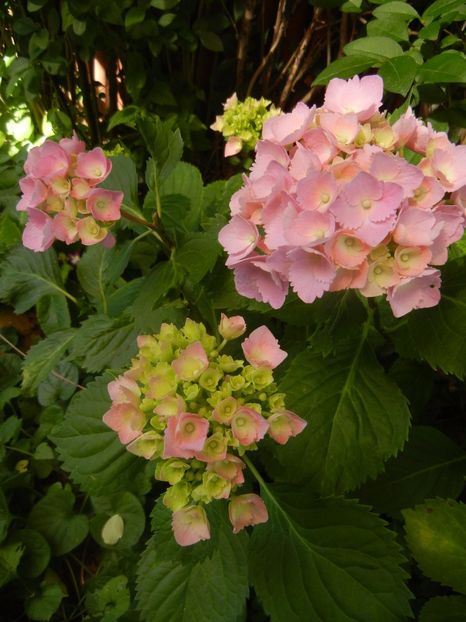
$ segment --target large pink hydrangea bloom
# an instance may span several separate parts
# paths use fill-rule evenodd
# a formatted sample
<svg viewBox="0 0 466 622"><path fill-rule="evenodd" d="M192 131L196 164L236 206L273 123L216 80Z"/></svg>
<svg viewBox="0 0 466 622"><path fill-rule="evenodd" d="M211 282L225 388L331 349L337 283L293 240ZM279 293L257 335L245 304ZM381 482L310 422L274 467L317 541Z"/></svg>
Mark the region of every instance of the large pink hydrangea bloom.
<svg viewBox="0 0 466 622"><path fill-rule="evenodd" d="M310 108L301 102L289 113L284 113L265 122L250 174L231 200L231 221L219 232L219 240L228 254L227 264L234 272L238 293L280 308L284 303L289 287L304 301L311 303L328 291L356 289L366 297L385 295L395 316L399 317L415 309L435 306L440 300L440 271L436 268L447 261L449 245L461 238L464 232L466 208L466 146L454 146L444 132L438 132L415 117L410 109L392 126L382 110L383 82L378 75L330 80L322 108ZM404 158L406 148L415 153L415 165ZM30 193L40 193L41 188L31 188Z"/></svg>

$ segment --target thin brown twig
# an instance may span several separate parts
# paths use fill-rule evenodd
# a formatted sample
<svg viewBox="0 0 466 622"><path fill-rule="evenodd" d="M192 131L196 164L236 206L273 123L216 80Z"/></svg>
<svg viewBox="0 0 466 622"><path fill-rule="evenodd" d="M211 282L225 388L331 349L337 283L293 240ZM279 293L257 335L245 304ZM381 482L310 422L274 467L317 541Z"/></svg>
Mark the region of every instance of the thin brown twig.
<svg viewBox="0 0 466 622"><path fill-rule="evenodd" d="M280 0L278 5L276 18L273 31L273 36L271 45L266 55L262 59L262 60L251 79L249 83L246 95L249 96L251 93L255 83L262 72L265 68L275 52L285 31L286 24L285 19L286 0Z"/></svg>
<svg viewBox="0 0 466 622"><path fill-rule="evenodd" d="M241 24L239 35L237 51L236 82L236 90L239 91L245 74L245 69L247 57L247 52L251 35L253 21L255 17L255 11L257 0L247 0L246 3L245 12Z"/></svg>

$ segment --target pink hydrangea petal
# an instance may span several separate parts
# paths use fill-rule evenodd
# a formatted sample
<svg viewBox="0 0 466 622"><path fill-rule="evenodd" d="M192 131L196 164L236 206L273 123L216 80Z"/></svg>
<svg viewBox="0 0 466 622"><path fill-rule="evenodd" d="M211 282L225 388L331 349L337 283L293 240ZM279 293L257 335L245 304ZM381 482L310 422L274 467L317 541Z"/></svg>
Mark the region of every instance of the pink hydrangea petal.
<svg viewBox="0 0 466 622"><path fill-rule="evenodd" d="M25 247L36 252L42 252L50 248L54 241L53 224L52 218L42 211L36 208L28 208L28 221L23 231L22 240Z"/></svg>
<svg viewBox="0 0 466 622"><path fill-rule="evenodd" d="M352 143L359 131L359 126L357 116L353 114L342 114L330 112L321 112L319 116L319 122L322 128L332 135L339 145L348 145Z"/></svg>
<svg viewBox="0 0 466 622"><path fill-rule="evenodd" d="M289 255L291 262L289 270L290 281L293 289L296 293L304 302L311 303L317 298L321 297L326 290L327 292L335 276L336 270L334 266L323 253L312 250L294 250Z"/></svg>
<svg viewBox="0 0 466 622"><path fill-rule="evenodd" d="M224 157L230 157L237 154L242 150L243 142L241 138L234 136L230 136L227 141L224 148Z"/></svg>
<svg viewBox="0 0 466 622"><path fill-rule="evenodd" d="M402 279L399 284L388 291L387 298L395 317L401 317L406 314L415 309L429 308L435 306L439 303L441 297L439 288L441 283L440 272L434 269L427 269L424 273L417 277Z"/></svg>
<svg viewBox="0 0 466 622"><path fill-rule="evenodd" d="M101 221L118 221L121 217L120 209L124 196L123 192L108 190L100 188L97 188L89 192L86 199L86 206L87 208L95 219Z"/></svg>
<svg viewBox="0 0 466 622"><path fill-rule="evenodd" d="M332 236L335 230L335 220L331 213L321 213L317 211L306 211L299 214L290 224L286 229L286 233L289 243L295 246L309 247L324 243L328 238Z"/></svg>
<svg viewBox="0 0 466 622"><path fill-rule="evenodd" d="M207 355L202 345L198 340L181 351L177 359L173 360L171 365L179 379L186 381L191 381L197 378L207 369L209 362Z"/></svg>
<svg viewBox="0 0 466 622"><path fill-rule="evenodd" d="M103 415L103 422L113 430L117 432L121 443L127 444L141 435L145 424L145 416L135 405L128 403L116 403Z"/></svg>
<svg viewBox="0 0 466 622"><path fill-rule="evenodd" d="M256 145L256 157L251 169L250 178L253 180L258 179L266 173L267 169L271 162L276 162L284 168L287 169L289 162L289 157L287 151L281 146L273 142L266 140L261 140Z"/></svg>
<svg viewBox="0 0 466 622"><path fill-rule="evenodd" d="M86 179L92 186L105 180L110 173L112 168L111 160L106 157L102 149L98 147L88 152L85 152L78 154L74 173L76 177L81 177Z"/></svg>
<svg viewBox="0 0 466 622"><path fill-rule="evenodd" d="M53 231L55 238L69 244L71 244L78 239L78 232L75 219L64 212L60 212L53 218Z"/></svg>
<svg viewBox="0 0 466 622"><path fill-rule="evenodd" d="M259 239L259 234L256 226L241 216L237 215L232 217L229 223L222 228L218 235L219 242L229 254L233 256L233 260L236 262L246 257L254 250Z"/></svg>
<svg viewBox="0 0 466 622"><path fill-rule="evenodd" d="M344 113L355 113L360 121L366 121L378 110L382 103L383 89L383 81L381 77L377 75L371 75L360 78L356 76L348 80L344 80L337 78L331 79L327 87L324 102L324 107L330 111Z"/></svg>
<svg viewBox="0 0 466 622"><path fill-rule="evenodd" d="M410 207L403 209L400 213L396 227L393 233L393 238L396 243L403 246L430 246L435 237L435 231L434 229L436 222L435 216L428 211Z"/></svg>
<svg viewBox="0 0 466 622"><path fill-rule="evenodd" d="M245 527L267 522L268 518L268 511L262 499L256 494L250 493L235 497L230 501L228 510L230 521L233 527L233 533L237 533Z"/></svg>
<svg viewBox="0 0 466 622"><path fill-rule="evenodd" d="M246 259L234 266L236 288L239 293L244 296L255 299L261 302L269 303L273 308L278 309L283 305L288 291L288 282L279 271L273 269L268 262L268 258L262 256L258 256L251 259Z"/></svg>
<svg viewBox="0 0 466 622"><path fill-rule="evenodd" d="M337 183L333 175L329 172L312 172L303 179L298 182L296 188L296 193L297 199L302 209L309 210L315 210L326 211L336 197L338 190Z"/></svg>
<svg viewBox="0 0 466 622"><path fill-rule="evenodd" d="M241 346L246 359L254 368L265 367L272 369L276 367L287 357L287 353L282 350L277 340L266 326L261 326L253 331L242 343Z"/></svg>
<svg viewBox="0 0 466 622"><path fill-rule="evenodd" d="M173 513L172 520L172 527L175 539L178 545L183 546L189 546L201 541L210 539L210 532L209 523L204 509L200 506L187 506Z"/></svg>
<svg viewBox="0 0 466 622"><path fill-rule="evenodd" d="M272 117L266 120L263 127L262 138L281 145L288 145L299 140L310 125L313 119L315 112L315 108L310 108L300 101L290 113L283 113L277 116Z"/></svg>

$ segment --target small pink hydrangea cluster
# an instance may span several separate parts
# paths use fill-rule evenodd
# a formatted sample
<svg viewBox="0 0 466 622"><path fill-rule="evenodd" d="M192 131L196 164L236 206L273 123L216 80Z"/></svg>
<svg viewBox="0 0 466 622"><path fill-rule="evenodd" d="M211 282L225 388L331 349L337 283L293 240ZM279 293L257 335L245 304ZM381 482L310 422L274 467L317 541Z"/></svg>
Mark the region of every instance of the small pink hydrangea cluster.
<svg viewBox="0 0 466 622"><path fill-rule="evenodd" d="M221 343L207 333L204 325L188 319L183 328L178 329L172 324L163 324L158 335L138 337L139 352L130 369L107 386L113 404L103 417L104 422L116 432L128 451L155 462L155 479L170 483L162 502L173 511L172 525L176 541L183 546L210 538L210 529L204 506L215 499L229 499L229 516L235 534L246 526L265 522L268 517L266 506L260 497L252 493L237 495L236 490L243 484L245 463L240 459L246 451L255 449L266 434L282 445L305 428L307 422L285 408L284 395L277 392L272 371L287 356L265 325L253 331L241 344L246 361L221 353L227 342L241 336L246 330L244 319L239 316L227 318L223 313L218 330L223 339Z"/></svg>
<svg viewBox="0 0 466 622"><path fill-rule="evenodd" d="M61 139L58 143L48 140L38 147L31 148L24 166L26 176L19 181L22 196L17 206L17 211L27 211L28 221L23 233L23 245L34 251L46 251L56 238L70 245L79 239L85 245L92 245L101 242L110 247L114 244L114 237L108 230L110 224L120 219L120 210L124 193L96 187L110 174L112 165L101 148L95 148L90 151L85 151L85 143L74 134L72 138Z"/></svg>
<svg viewBox="0 0 466 622"><path fill-rule="evenodd" d="M249 177L244 177L244 186L232 196L231 221L219 232L219 240L229 255L226 265L234 270L236 287L241 295L269 303L274 309L283 306L289 285L304 302L311 303L328 291L356 289L367 297L385 294L395 316L399 318L413 309L432 307L440 301L440 272L435 267L447 262L449 245L461 238L464 232L466 204L466 145L454 146L444 132L438 132L416 118L410 109L392 125L379 109L382 103L383 81L378 75L347 80L333 79L328 85L323 106L310 108L301 102L289 113L270 118L265 122ZM416 165L404 159L409 150Z"/></svg>

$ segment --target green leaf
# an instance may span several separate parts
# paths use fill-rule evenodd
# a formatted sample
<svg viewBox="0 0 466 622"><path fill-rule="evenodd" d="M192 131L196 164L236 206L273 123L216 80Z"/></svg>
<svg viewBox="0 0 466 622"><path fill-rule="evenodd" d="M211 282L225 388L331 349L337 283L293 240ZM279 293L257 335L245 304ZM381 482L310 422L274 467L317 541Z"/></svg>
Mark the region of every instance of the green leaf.
<svg viewBox="0 0 466 622"><path fill-rule="evenodd" d="M137 598L143 622L237 622L243 610L248 591L247 536L244 532L234 536L228 520L225 506L217 502L208 506L208 514L211 527L212 540L189 547L181 547L176 544L171 533L171 512L159 504L155 511L154 518L156 533L150 540L138 566Z"/></svg>
<svg viewBox="0 0 466 622"><path fill-rule="evenodd" d="M269 512L269 522L254 527L250 548L250 575L255 590L272 620L294 622L307 622L314 620L321 622L364 622L370 621L398 622L411 614L408 602L410 594L404 584L405 573L400 566L404 560L394 539L394 534L385 528L385 523L363 506L352 500L333 498L314 500L306 491L274 488L261 482L261 491Z"/></svg>
<svg viewBox="0 0 466 622"><path fill-rule="evenodd" d="M13 539L24 547L24 551L18 567L18 574L23 577L28 578L33 578L37 577L45 571L49 563L51 554L49 545L41 533L38 531L30 529L21 529L14 532Z"/></svg>
<svg viewBox="0 0 466 622"><path fill-rule="evenodd" d="M141 478L144 462L128 452L120 442L116 433L106 426L102 420L104 413L110 408L111 404L106 385L114 378L108 374L89 384L85 390L78 393L74 396L66 413L63 423L55 429L51 439L56 445L65 470L69 472L72 480L86 493L96 495L105 495L121 491L138 491L141 487Z"/></svg>
<svg viewBox="0 0 466 622"><path fill-rule="evenodd" d="M181 247L176 250L175 257L175 262L187 271L190 277L195 283L199 283L206 274L212 270L215 265L216 261L222 250L218 242L217 237L207 233L193 233L190 237Z"/></svg>
<svg viewBox="0 0 466 622"><path fill-rule="evenodd" d="M0 546L0 587L4 586L16 576L19 563L24 550L23 544L13 542Z"/></svg>
<svg viewBox="0 0 466 622"><path fill-rule="evenodd" d="M59 584L55 583L48 583L47 581L43 581L40 587L40 591L35 593L25 601L25 610L30 619L39 622L48 622L59 607L64 595L64 594Z"/></svg>
<svg viewBox="0 0 466 622"><path fill-rule="evenodd" d="M122 492L111 496L99 497L93 497L92 500L96 515L91 524L91 533L101 547L104 545L101 536L101 532L104 525L112 515L118 514L123 519L124 529L122 537L118 542L118 546L125 547L130 547L136 544L139 540L143 533L145 525L145 513L143 508L137 498L132 494L128 492Z"/></svg>
<svg viewBox="0 0 466 622"><path fill-rule="evenodd" d="M50 487L45 497L38 501L32 509L28 519L28 527L39 531L45 538L49 544L53 554L58 556L63 555L77 547L84 539L88 532L88 519L84 514L76 513L74 509L75 497L68 486L64 488L58 483Z"/></svg>
<svg viewBox="0 0 466 622"><path fill-rule="evenodd" d="M41 382L45 380L54 367L60 362L74 340L76 333L76 329L67 329L69 330L60 331L53 333L30 348L23 362L23 379L22 386L23 390L31 392L35 390Z"/></svg>
<svg viewBox="0 0 466 622"><path fill-rule="evenodd" d="M421 83L466 83L466 57L463 53L456 50L448 50L437 55L431 58L422 65L418 71L418 77Z"/></svg>
<svg viewBox="0 0 466 622"><path fill-rule="evenodd" d="M136 6L130 8L126 14L125 19L125 27L127 30L143 22L146 14L146 11L142 7Z"/></svg>
<svg viewBox="0 0 466 622"><path fill-rule="evenodd" d="M172 171L160 185L160 197L174 194L183 196L188 198L190 202L190 208L188 213L184 215L183 219L185 227L189 231L198 226L203 198L203 183L201 175L198 169L192 165L184 162L179 162Z"/></svg>
<svg viewBox="0 0 466 622"><path fill-rule="evenodd" d="M383 63L387 58L391 58L399 56L403 54L403 50L399 44L389 37L375 36L373 37L361 37L345 45L344 52L349 56L355 56L359 57L362 55L372 59L373 63Z"/></svg>
<svg viewBox="0 0 466 622"><path fill-rule="evenodd" d="M110 174L103 182L99 184L99 187L105 188L116 191L120 191L124 193L124 204L130 206L138 204L138 177L136 167L132 159L123 155L109 157L112 163L112 169Z"/></svg>
<svg viewBox="0 0 466 622"><path fill-rule="evenodd" d="M79 376L78 368L73 363L62 361L54 371L60 375L55 375L52 371L49 375L38 387L38 401L43 406L47 406L52 405L60 401L67 401L73 394L76 390L76 386Z"/></svg>
<svg viewBox="0 0 466 622"><path fill-rule="evenodd" d="M53 295L43 297L38 301L36 310L39 323L41 328L45 335L49 335L54 332L69 329L71 325L71 320L67 301L65 297L60 295Z"/></svg>
<svg viewBox="0 0 466 622"><path fill-rule="evenodd" d="M156 116L150 117L139 117L137 121L138 128L145 141L156 168L156 178L152 183L148 183L150 189L161 182L166 179L180 159L183 151L183 142L179 129L172 131L170 122L163 122Z"/></svg>
<svg viewBox="0 0 466 622"><path fill-rule="evenodd" d="M419 622L464 622L466 619L466 597L462 596L444 596L432 598L426 603L421 611L419 618Z"/></svg>
<svg viewBox="0 0 466 622"><path fill-rule="evenodd" d="M395 41L404 42L409 40L408 25L403 19L397 16L388 16L370 21L367 25L367 34L371 37L375 37L379 36L386 37L390 37Z"/></svg>
<svg viewBox="0 0 466 622"><path fill-rule="evenodd" d="M144 316L151 313L165 295L177 283L177 275L173 263L168 261L158 263L145 279L137 297L134 302L132 309L133 316L138 320L138 318L144 319Z"/></svg>
<svg viewBox="0 0 466 622"><path fill-rule="evenodd" d="M107 130L110 131L115 127L119 125L127 125L130 127L135 127L136 119L139 109L139 107L134 105L130 105L123 108L123 109L114 113L109 120Z"/></svg>
<svg viewBox="0 0 466 622"><path fill-rule="evenodd" d="M422 15L422 22L429 22L438 17L448 20L460 9L464 6L464 0L437 0L429 5Z"/></svg>
<svg viewBox="0 0 466 622"><path fill-rule="evenodd" d="M444 499L431 499L413 509L404 510L403 513L406 523L405 527L407 542L420 568L427 576L464 594L466 593L466 540L464 536L466 532L466 505L455 501Z"/></svg>
<svg viewBox="0 0 466 622"><path fill-rule="evenodd" d="M357 497L363 502L374 506L380 512L393 515L403 508L411 507L429 498L437 496L455 498L460 494L464 486L464 475L466 467L466 453L446 436L434 428L425 426L413 426L409 439L403 451L399 456L388 461L384 473L373 482L367 483L357 492Z"/></svg>
<svg viewBox="0 0 466 622"><path fill-rule="evenodd" d="M8 504L4 493L0 488L0 542L3 542L7 534L9 523L10 525L11 517L8 507Z"/></svg>
<svg viewBox="0 0 466 622"><path fill-rule="evenodd" d="M403 55L391 59L387 59L381 66L379 70L379 74L384 81L384 88L388 91L406 96L412 85L419 67L413 58L408 55Z"/></svg>
<svg viewBox="0 0 466 622"><path fill-rule="evenodd" d="M360 54L341 58L336 60L331 63L321 72L317 76L313 82L313 86L322 85L326 85L332 79L336 77L341 78L350 78L357 74L361 73L374 66L373 59L368 57L366 54Z"/></svg>
<svg viewBox="0 0 466 622"><path fill-rule="evenodd" d="M84 369L90 372L99 372L107 368L119 368L125 365L135 354L137 350L136 341L137 332L132 318L126 315L116 318L110 318L104 315L94 315L85 320L77 332L70 355L71 360L78 360Z"/></svg>
<svg viewBox="0 0 466 622"><path fill-rule="evenodd" d="M223 42L219 36L215 33L211 31L202 31L198 33L201 42L203 46L207 49L215 52L219 52L224 50Z"/></svg>
<svg viewBox="0 0 466 622"><path fill-rule="evenodd" d="M93 304L96 305L98 311L106 313L108 310L108 293L109 286L114 284L121 275L127 266L132 248L131 242L116 245L111 249L107 249L100 244L89 247L83 255L78 264L77 269L77 275L81 286L84 290Z"/></svg>
<svg viewBox="0 0 466 622"><path fill-rule="evenodd" d="M341 345L333 356L325 357L309 348L295 358L279 387L287 396L287 407L296 412L308 421L307 428L296 438L279 450L278 456L288 477L293 480L308 478L313 487L324 495L341 493L353 489L369 478L375 478L382 469L385 461L401 449L408 435L410 414L404 397L398 388L386 374L366 342L367 332L363 331L359 343L353 340Z"/></svg>
<svg viewBox="0 0 466 622"><path fill-rule="evenodd" d="M40 253L35 253L25 248L21 247L14 250L3 262L0 280L0 299L13 305L17 314L23 313L32 307L45 295L58 294L66 296L74 301L73 297L64 290L55 253L53 249Z"/></svg>
<svg viewBox="0 0 466 622"><path fill-rule="evenodd" d="M126 576L122 575L118 575L110 579L101 587L87 594L85 602L87 610L93 619L97 619L101 622L113 622L119 619L129 608L131 601L130 591L127 586L128 580Z"/></svg>
<svg viewBox="0 0 466 622"><path fill-rule="evenodd" d="M180 1L181 0L151 0L151 6L163 10L168 10L172 8L177 5Z"/></svg>
<svg viewBox="0 0 466 622"><path fill-rule="evenodd" d="M435 369L440 367L444 372L453 374L462 379L466 374L466 297L466 260L463 256L458 259L450 262L442 268L442 297L439 305L433 308L415 311L408 315L408 325L409 337L416 352Z"/></svg>
<svg viewBox="0 0 466 622"><path fill-rule="evenodd" d="M397 16L401 17L407 21L411 21L412 19L419 18L419 15L415 8L408 3L398 0L393 0L375 8L373 11L373 15L378 18Z"/></svg>
<svg viewBox="0 0 466 622"><path fill-rule="evenodd" d="M3 212L0 216L0 252L4 253L14 246L18 245L21 241L21 230L17 223L7 212ZM0 197L0 205L2 201Z"/></svg>

